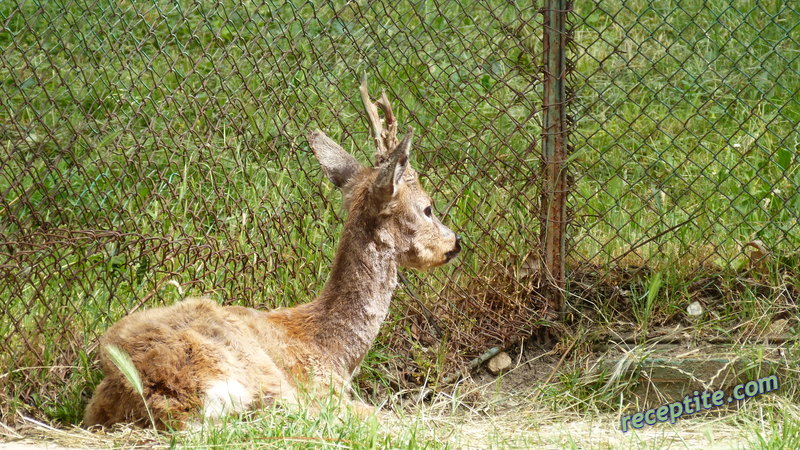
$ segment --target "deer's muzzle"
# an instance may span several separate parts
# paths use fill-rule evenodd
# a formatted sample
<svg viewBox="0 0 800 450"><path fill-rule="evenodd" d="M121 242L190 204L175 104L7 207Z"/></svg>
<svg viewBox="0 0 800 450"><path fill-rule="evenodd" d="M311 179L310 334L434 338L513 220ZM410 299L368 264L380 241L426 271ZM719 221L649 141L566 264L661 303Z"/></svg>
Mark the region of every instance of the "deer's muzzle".
<svg viewBox="0 0 800 450"><path fill-rule="evenodd" d="M448 262L452 259L461 251L461 247L460 243L462 238L458 235L456 235L455 245L454 248L445 254L446 258Z"/></svg>

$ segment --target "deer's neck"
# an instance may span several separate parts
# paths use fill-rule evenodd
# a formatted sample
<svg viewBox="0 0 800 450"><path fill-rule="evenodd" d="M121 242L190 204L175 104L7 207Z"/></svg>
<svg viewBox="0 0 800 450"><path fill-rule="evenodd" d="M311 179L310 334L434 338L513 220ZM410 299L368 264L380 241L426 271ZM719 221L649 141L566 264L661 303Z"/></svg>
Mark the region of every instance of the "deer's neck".
<svg viewBox="0 0 800 450"><path fill-rule="evenodd" d="M353 373L372 345L387 314L392 296L397 283L397 266L393 247L365 230L346 227L339 244L329 278L320 295L313 303L317 328L314 335L317 346L325 353L324 357L344 371L347 377Z"/></svg>

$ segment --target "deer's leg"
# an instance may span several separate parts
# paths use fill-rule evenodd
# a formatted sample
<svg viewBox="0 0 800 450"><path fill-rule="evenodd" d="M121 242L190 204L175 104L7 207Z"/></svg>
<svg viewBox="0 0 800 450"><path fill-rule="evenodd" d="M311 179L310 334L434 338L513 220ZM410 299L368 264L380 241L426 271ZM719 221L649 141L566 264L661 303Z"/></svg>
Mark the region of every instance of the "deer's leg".
<svg viewBox="0 0 800 450"><path fill-rule="evenodd" d="M375 415L379 410L379 409L371 405L365 403L359 400L351 400L349 406L355 414L357 416L362 419Z"/></svg>
<svg viewBox="0 0 800 450"><path fill-rule="evenodd" d="M363 419L373 415L377 412L378 409L359 400L353 399L350 392L351 388L350 383L339 376L329 376L322 382L319 376L310 393L310 403L317 410L321 409L327 404L338 404L341 408L342 413L346 408L359 417Z"/></svg>

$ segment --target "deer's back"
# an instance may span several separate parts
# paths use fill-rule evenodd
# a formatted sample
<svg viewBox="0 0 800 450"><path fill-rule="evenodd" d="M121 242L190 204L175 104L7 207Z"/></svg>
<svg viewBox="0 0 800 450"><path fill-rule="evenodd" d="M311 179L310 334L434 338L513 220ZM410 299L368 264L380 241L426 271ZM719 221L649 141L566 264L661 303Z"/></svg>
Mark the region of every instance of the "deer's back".
<svg viewBox="0 0 800 450"><path fill-rule="evenodd" d="M264 313L241 307L223 307L206 298L191 298L170 306L138 312L125 317L109 329L102 339L102 346L115 345L127 353L140 373L147 403L158 419L165 414L181 420L197 410L208 416L216 416L248 408L253 402L276 396L273 391L291 384L285 375L285 371L277 366L272 355L280 354L285 345L279 337L279 333L263 320ZM115 414L102 412L120 403L132 403L121 397L131 397L130 385L108 359L105 352L101 351L101 364L106 376L87 412L87 422L106 424L124 420L139 419L144 410L138 412L129 406L127 411ZM119 416L116 420L102 418Z"/></svg>

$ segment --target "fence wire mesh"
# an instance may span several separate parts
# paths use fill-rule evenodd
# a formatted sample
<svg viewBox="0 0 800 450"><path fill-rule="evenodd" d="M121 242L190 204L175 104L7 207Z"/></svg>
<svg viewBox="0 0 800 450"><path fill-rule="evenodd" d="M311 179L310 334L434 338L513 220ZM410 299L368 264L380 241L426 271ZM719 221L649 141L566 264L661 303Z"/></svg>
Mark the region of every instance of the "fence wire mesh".
<svg viewBox="0 0 800 450"><path fill-rule="evenodd" d="M629 2L580 2L575 13L576 50L579 56L573 88L580 104L572 137L576 147L572 172L577 176L570 202L575 213L571 236L572 267L586 264L607 270L622 266L646 266L655 270L676 268L686 274L705 268L714 270L740 268L750 263L746 249L786 256L800 248L798 221L800 210L800 173L797 168L800 112L800 10L790 2L707 2L637 1Z"/></svg>
<svg viewBox="0 0 800 450"><path fill-rule="evenodd" d="M413 157L426 186L450 225L466 238L468 252L453 267L422 275L408 273L388 328L386 345L411 349L411 342L431 343L445 338L449 352L467 357L525 333L537 308L528 282L512 276L514 270L537 246L536 216L540 95L541 16L535 4L485 1L463 2L223 2L16 1L0 5L1 138L0 177L0 294L3 403L74 421L65 405L82 403L97 375L92 371L96 338L113 322L133 310L172 302L186 295L208 294L225 303L268 308L308 301L323 284L343 219L338 194L323 177L303 135L319 127L367 163L373 151L357 90L360 77L368 72L372 93L385 88L402 126L413 126L419 135ZM424 304L437 324L423 320Z"/></svg>
<svg viewBox="0 0 800 450"><path fill-rule="evenodd" d="M191 2L19 1L0 4L0 144L0 414L22 407L35 415L74 423L98 375L94 365L97 337L112 323L130 311L176 301L186 295L210 295L223 303L269 308L308 301L323 284L343 219L338 193L323 178L303 137L306 131L319 127L366 163L373 151L356 86L366 72L373 94L385 88L401 124L418 130L413 160L446 223L465 237L467 249L452 266L425 274L407 271L372 365L385 364L401 382L423 379L443 354L460 363L495 345L504 345L528 335L541 317L543 264L540 258L542 170L543 41L547 33L541 4L490 0L460 1ZM750 263L744 244L795 261L800 242L797 154L800 116L800 11L789 2L688 2L684 1L578 2L567 16L567 81L571 151L562 162L568 170L567 288L585 288L586 277L631 267L692 273L739 268Z"/></svg>

